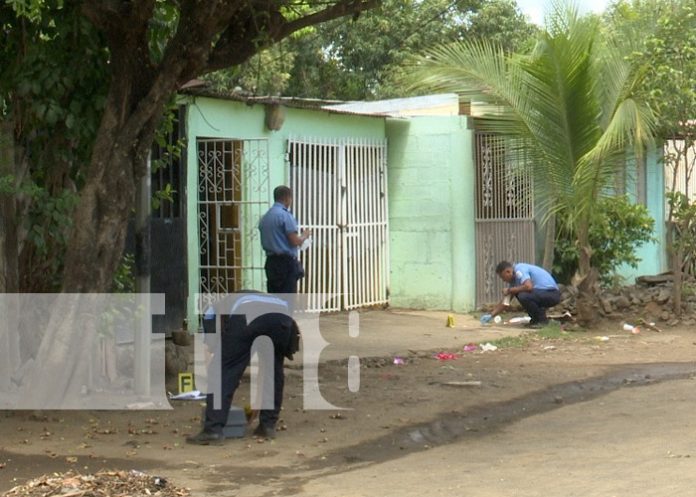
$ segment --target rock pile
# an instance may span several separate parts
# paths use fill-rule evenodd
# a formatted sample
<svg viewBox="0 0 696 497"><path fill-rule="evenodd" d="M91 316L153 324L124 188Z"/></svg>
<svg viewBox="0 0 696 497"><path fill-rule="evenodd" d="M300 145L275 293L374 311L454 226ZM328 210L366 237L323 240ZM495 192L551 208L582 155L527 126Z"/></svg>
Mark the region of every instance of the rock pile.
<svg viewBox="0 0 696 497"><path fill-rule="evenodd" d="M650 322L659 322L673 326L681 324L688 326L696 324L696 280L688 279L684 282L682 297L682 313L679 318L674 312L672 274L666 274L654 276L644 276L636 279L636 284L617 288L600 289L597 310L601 316L608 319L635 320L642 318ZM554 314L568 311L575 315L575 308L577 289L569 285L558 285L561 289L561 303L550 312Z"/></svg>

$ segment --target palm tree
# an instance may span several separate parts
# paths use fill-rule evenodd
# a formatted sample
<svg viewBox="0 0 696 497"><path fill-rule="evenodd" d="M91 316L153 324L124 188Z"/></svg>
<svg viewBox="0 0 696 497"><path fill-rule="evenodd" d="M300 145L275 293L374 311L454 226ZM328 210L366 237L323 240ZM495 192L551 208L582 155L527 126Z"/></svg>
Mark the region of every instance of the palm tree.
<svg viewBox="0 0 696 497"><path fill-rule="evenodd" d="M579 268L575 281L582 293L578 303L579 320L589 323L596 314L590 306L594 302L596 274L591 265L592 248L589 239L589 231L600 197L608 194L616 173L624 167L627 154L639 153L652 138L653 118L648 106L636 96L642 69L631 65L624 56L627 48L600 30L599 20L593 16L580 16L573 6L555 6L530 54L509 54L487 41L466 41L436 48L418 60L415 76L420 89L455 92L475 102L482 102L483 117L480 121L482 130L509 136L516 145L514 149L533 169L536 180L535 197L547 219L557 218L574 232L579 253Z"/></svg>

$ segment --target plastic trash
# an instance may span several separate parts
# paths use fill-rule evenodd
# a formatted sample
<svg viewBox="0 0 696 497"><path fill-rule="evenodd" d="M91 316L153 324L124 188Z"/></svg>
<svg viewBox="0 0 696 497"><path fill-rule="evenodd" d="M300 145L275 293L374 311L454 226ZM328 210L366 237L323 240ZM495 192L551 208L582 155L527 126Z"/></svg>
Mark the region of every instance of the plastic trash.
<svg viewBox="0 0 696 497"><path fill-rule="evenodd" d="M457 359L458 355L453 353L441 352L436 354L433 357L441 361L452 360Z"/></svg>
<svg viewBox="0 0 696 497"><path fill-rule="evenodd" d="M479 346L481 347L482 352L495 351L499 348L498 347L490 343L486 343Z"/></svg>
<svg viewBox="0 0 696 497"><path fill-rule="evenodd" d="M405 364L405 360L401 357L398 356L394 357L393 362L394 365L403 365Z"/></svg>
<svg viewBox="0 0 696 497"><path fill-rule="evenodd" d="M499 324L502 322L502 319L500 315L496 315L494 318L494 323Z"/></svg>
<svg viewBox="0 0 696 497"><path fill-rule="evenodd" d="M607 336L595 336L594 339L605 342L608 341L609 341L610 338Z"/></svg>
<svg viewBox="0 0 696 497"><path fill-rule="evenodd" d="M471 343L466 345L465 345L463 349L465 352L469 352L473 351L478 350L478 345L473 343Z"/></svg>
<svg viewBox="0 0 696 497"><path fill-rule="evenodd" d="M640 328L636 326L627 323L623 323L623 330L626 331L630 332L633 334L640 334Z"/></svg>
<svg viewBox="0 0 696 497"><path fill-rule="evenodd" d="M532 320L530 316L525 316L523 317L514 317L508 320L509 325L510 324L521 324L528 323Z"/></svg>
<svg viewBox="0 0 696 497"><path fill-rule="evenodd" d="M480 317L480 323L483 324L489 324L493 318L491 314L485 314Z"/></svg>
<svg viewBox="0 0 696 497"><path fill-rule="evenodd" d="M446 326L450 328L454 328L455 325L454 320L454 316L451 314L450 313L447 317L447 321Z"/></svg>

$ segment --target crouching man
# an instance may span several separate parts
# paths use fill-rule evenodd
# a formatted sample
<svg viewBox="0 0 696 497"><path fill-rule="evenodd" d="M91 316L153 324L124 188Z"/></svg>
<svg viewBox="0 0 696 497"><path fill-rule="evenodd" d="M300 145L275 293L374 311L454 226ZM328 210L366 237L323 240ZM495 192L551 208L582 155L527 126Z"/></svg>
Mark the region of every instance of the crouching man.
<svg viewBox="0 0 696 497"><path fill-rule="evenodd" d="M509 306L511 298L516 297L521 305L531 318L528 327L540 329L549 323L545 310L556 305L560 302L560 293L557 283L549 272L538 266L525 263L519 263L513 264L507 261L501 261L496 268L497 275L510 286L503 290L503 300L496 305L491 313L481 317L481 324L489 323L492 318L504 311Z"/></svg>
<svg viewBox="0 0 696 497"><path fill-rule="evenodd" d="M231 307L227 314L220 312L221 335L217 346L212 346L213 360L210 365L215 364L216 356L220 357L219 370L211 366L208 380L220 378L220 398L216 399L212 392L207 395L203 430L195 436L187 438L188 443L202 445L222 443L224 439L223 429L227 421L233 396L240 383L243 373L249 365L253 346L256 339L260 337L268 337L274 346L272 355L274 375L273 409L261 408L259 415L259 424L252 435L260 437L275 438L276 426L281 408L284 384L284 358L292 360L293 354L299 350L300 333L296 322L290 317L287 302L274 296L258 293L246 293L233 295ZM216 310L208 308L203 319L205 333L215 333ZM260 365L262 369L270 354L260 354ZM216 400L220 404L218 409L215 405Z"/></svg>

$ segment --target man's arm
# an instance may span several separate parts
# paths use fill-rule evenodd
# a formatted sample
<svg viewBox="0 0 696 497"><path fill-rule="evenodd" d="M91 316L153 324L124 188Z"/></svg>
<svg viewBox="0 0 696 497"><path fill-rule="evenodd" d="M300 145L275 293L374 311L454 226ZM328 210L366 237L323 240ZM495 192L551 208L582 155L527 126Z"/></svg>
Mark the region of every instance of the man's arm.
<svg viewBox="0 0 696 497"><path fill-rule="evenodd" d="M519 293L526 292L530 292L533 290L533 286L531 278L525 280L521 285L507 288L503 290L504 295L511 295L515 296Z"/></svg>
<svg viewBox="0 0 696 497"><path fill-rule="evenodd" d="M307 229L303 230L299 235L297 222L293 216L288 213L287 212L283 220L283 228L285 231L288 241L292 247L298 247L302 245L307 238L309 238L311 231Z"/></svg>
<svg viewBox="0 0 696 497"><path fill-rule="evenodd" d="M507 306L501 301L502 302L497 303L493 309L490 314L492 318L500 314L505 310Z"/></svg>
<svg viewBox="0 0 696 497"><path fill-rule="evenodd" d="M306 239L311 235L311 230L305 228L299 236L297 232L287 233L287 237L290 244L295 247L302 245Z"/></svg>

